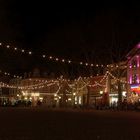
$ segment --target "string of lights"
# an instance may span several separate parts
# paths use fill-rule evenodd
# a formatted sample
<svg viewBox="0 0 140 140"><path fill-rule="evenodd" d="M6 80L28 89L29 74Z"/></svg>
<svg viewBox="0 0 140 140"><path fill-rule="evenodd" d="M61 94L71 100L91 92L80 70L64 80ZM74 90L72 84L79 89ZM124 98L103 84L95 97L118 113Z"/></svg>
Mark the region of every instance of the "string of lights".
<svg viewBox="0 0 140 140"><path fill-rule="evenodd" d="M72 94L72 92L67 90L66 88L66 92L70 94Z"/></svg>
<svg viewBox="0 0 140 140"><path fill-rule="evenodd" d="M57 82L50 83L44 82L46 83L41 83L33 85L25 86L17 87L20 89L38 89L51 86L57 83Z"/></svg>
<svg viewBox="0 0 140 140"><path fill-rule="evenodd" d="M20 78L21 80L22 76L14 75L13 75L8 72L7 72L0 70L0 74L7 76L10 76L14 78Z"/></svg>
<svg viewBox="0 0 140 140"><path fill-rule="evenodd" d="M49 87L54 85L59 85L57 83L50 83L50 84L46 84L46 85L35 86L35 87L24 87L24 88L22 88L22 90L36 90L36 89L42 89L43 88ZM21 89L21 88L20 89Z"/></svg>
<svg viewBox="0 0 140 140"><path fill-rule="evenodd" d="M99 82L95 81L95 84L90 84L90 82L85 83L86 82L84 81L83 81L85 84L81 87L80 88L76 88L76 85L74 84L68 84L69 87L75 90L81 90L87 86L93 87L98 86L106 87L107 86L99 83L101 83L107 78L108 72L106 72L104 76ZM77 82L79 80L75 81ZM78 79L80 79L79 77ZM76 84L77 84L78 83L76 83Z"/></svg>
<svg viewBox="0 0 140 140"><path fill-rule="evenodd" d="M82 80L84 83L84 85L83 86L79 88L75 88L76 85L74 85L77 84L80 79L82 79L82 77L79 77L77 80L75 79L76 80L75 84L68 84L69 83L67 83L69 87L73 89L80 90L81 90L87 86L106 86L101 84L100 83L103 82L103 79L104 81L107 76L108 72L106 72L106 73L102 79L101 79L99 83L98 82L97 82L93 85L88 84L91 82L86 83L86 82ZM40 86L40 84L44 84L48 82L51 82L49 81L45 80L42 81L45 83L40 83L37 85L32 85L24 87L21 88L32 88L33 90L34 86L36 90L37 86L41 88L45 86L44 85ZM65 79L64 79L61 77L58 82L56 79L56 81L52 80L50 81L52 82L57 83L59 83L61 81L70 81ZM29 80L31 80L30 78Z"/></svg>
<svg viewBox="0 0 140 140"><path fill-rule="evenodd" d="M92 67L100 68L111 67L111 68L114 67L118 67L118 65L111 65L97 64L90 63L81 61L80 62L74 61L70 59L66 59L55 56L52 56L48 54L47 55L45 54L41 54L40 57L44 59L46 59L57 62L57 63L61 63L72 64L70 63L81 65L81 66ZM23 49L18 48L13 46L7 45L3 43L0 43L0 46L4 48L11 49L17 52L24 53L22 54L27 54L31 56L32 54L36 54L32 51L31 51Z"/></svg>
<svg viewBox="0 0 140 140"><path fill-rule="evenodd" d="M38 89L51 86L57 83L58 83L58 81L54 81L50 83L50 80L49 82L45 81L46 82L43 82L36 84L24 86L17 85L13 85L7 84L3 82L0 82L0 87L7 88L12 88L23 89L21 90L26 89Z"/></svg>
<svg viewBox="0 0 140 140"><path fill-rule="evenodd" d="M94 87L98 86L102 87L106 87L106 85L101 84L95 81L95 84L91 85L92 84L87 85L90 87Z"/></svg>
<svg viewBox="0 0 140 140"><path fill-rule="evenodd" d="M111 77L117 81L121 81L119 82L127 84L128 82L124 80L120 79L116 77L111 73L108 71L108 73Z"/></svg>
<svg viewBox="0 0 140 140"><path fill-rule="evenodd" d="M90 84L87 86L92 87L98 86L105 87L107 86L100 83L104 82L103 81L107 79L108 75L108 71L106 71L105 75L103 77L99 82L95 81L94 80L95 84Z"/></svg>
<svg viewBox="0 0 140 140"><path fill-rule="evenodd" d="M127 81L120 79L116 77L111 73L108 70L103 77L99 82L97 81L93 81L95 82L94 84L90 84L90 81L86 82L84 81L82 77L80 77L73 83L75 84L71 84L67 83L70 88L74 90L81 90L86 87L88 86L92 87L99 86L105 87L107 85L101 84L106 78L107 80L108 74L114 79L117 81L120 81L121 83L125 83L126 85ZM27 89L38 89L51 86L55 84L57 84L64 80L63 78L58 79L60 80L35 80L36 82L40 82L38 83L32 84L23 86L19 85L13 85L7 84L3 82L0 82L0 87L11 88L15 88L24 90ZM83 81L84 85L80 87L77 87L77 85L80 79ZM29 79L30 82L33 79ZM69 81L65 79L67 81L67 82Z"/></svg>
<svg viewBox="0 0 140 140"><path fill-rule="evenodd" d="M60 84L57 84L58 88L56 91L57 92L50 92L40 93L43 94L48 95L52 95L56 96L59 92L61 88L62 87L58 85ZM26 90L22 90L23 95L25 96L27 94L28 96L28 90L30 89L24 89ZM42 88L42 87L41 86L41 88Z"/></svg>

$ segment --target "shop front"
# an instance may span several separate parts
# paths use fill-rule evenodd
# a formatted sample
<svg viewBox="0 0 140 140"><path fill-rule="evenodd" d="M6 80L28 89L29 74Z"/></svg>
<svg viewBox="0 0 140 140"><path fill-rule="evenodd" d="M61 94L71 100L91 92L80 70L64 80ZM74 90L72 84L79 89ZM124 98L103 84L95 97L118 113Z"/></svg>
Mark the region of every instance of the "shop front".
<svg viewBox="0 0 140 140"><path fill-rule="evenodd" d="M132 103L140 102L140 84L132 84L134 85L130 85L130 94L128 98L128 101Z"/></svg>

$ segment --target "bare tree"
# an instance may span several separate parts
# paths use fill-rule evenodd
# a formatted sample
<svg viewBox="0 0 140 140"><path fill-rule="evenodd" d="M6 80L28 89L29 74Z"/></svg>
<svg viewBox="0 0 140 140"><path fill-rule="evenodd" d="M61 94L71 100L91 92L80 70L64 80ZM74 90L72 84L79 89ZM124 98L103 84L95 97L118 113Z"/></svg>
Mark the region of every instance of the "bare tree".
<svg viewBox="0 0 140 140"><path fill-rule="evenodd" d="M113 38L111 46L108 49L108 55L110 59L110 63L107 68L108 71L110 72L116 77L117 81L116 80L117 84L116 82L118 93L118 103L121 104L122 102L122 88L121 79L122 77L126 77L126 62L125 57L127 53L126 49L125 51L122 49L123 47L119 41L118 42L114 39L116 37L112 36L115 37Z"/></svg>

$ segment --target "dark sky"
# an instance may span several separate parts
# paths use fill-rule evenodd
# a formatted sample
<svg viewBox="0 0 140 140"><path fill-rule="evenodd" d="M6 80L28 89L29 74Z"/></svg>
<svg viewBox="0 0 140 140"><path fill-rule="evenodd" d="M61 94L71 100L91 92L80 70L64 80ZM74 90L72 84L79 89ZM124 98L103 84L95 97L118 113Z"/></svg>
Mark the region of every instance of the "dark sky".
<svg viewBox="0 0 140 140"><path fill-rule="evenodd" d="M76 61L87 61L94 64L98 63L103 64L111 63L110 58L113 53L113 61L120 60L117 57L119 52L124 56L135 45L140 41L140 9L138 5L132 6L127 7L123 5L116 6L115 4L112 6L108 6L108 4L96 4L89 6L77 7L73 7L69 8L60 4L62 6L52 4L42 3L39 1L36 3L32 1L29 2L17 0L9 0L5 1L1 1L0 8L0 39L2 42L9 43L18 47L33 50L36 54L45 53L49 55L53 55L64 58L70 58ZM49 62L41 59L37 56L29 57L11 52L3 49L1 51L1 69L5 69L14 73L22 73L25 71L31 71L33 68L38 67L50 73L52 72L57 73L62 73L63 69L66 73L67 70L76 72L80 69L77 65L71 66L63 65ZM86 71L89 73L89 70Z"/></svg>

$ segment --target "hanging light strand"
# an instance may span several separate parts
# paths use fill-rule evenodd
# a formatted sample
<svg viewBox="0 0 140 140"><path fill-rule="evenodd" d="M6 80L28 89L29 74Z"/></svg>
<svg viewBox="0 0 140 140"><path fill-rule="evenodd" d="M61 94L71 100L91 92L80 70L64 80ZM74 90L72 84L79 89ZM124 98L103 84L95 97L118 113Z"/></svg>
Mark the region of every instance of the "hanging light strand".
<svg viewBox="0 0 140 140"><path fill-rule="evenodd" d="M41 54L40 57L44 59L46 59L57 62L58 63L63 63L72 64L70 63L76 64L87 67L102 68L109 67L109 65L97 64L90 63L81 61L80 62L74 61L70 59L66 59L55 56L43 54ZM9 45L3 44L5 43L0 43L0 46L5 48L14 50L14 51L30 55L31 57L33 53L34 54L36 54L32 51L30 51L23 49L22 49Z"/></svg>
<svg viewBox="0 0 140 140"><path fill-rule="evenodd" d="M18 78L22 79L22 76L17 75L13 75L8 72L7 72L0 70L0 74L7 76L9 76L14 78Z"/></svg>
<svg viewBox="0 0 140 140"><path fill-rule="evenodd" d="M108 73L114 80L119 81L122 83L128 84L126 83L129 83L125 80L122 80L116 77L111 73L108 71Z"/></svg>

